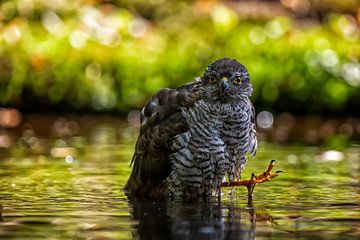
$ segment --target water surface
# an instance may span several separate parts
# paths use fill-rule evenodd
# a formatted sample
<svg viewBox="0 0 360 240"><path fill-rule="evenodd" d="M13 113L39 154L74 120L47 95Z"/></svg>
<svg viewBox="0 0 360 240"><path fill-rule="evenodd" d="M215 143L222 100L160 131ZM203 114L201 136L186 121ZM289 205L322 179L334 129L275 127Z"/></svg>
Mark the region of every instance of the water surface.
<svg viewBox="0 0 360 240"><path fill-rule="evenodd" d="M230 197L229 191L224 189L221 202L214 200L207 203L155 202L129 202L121 190L130 172L129 165L137 130L121 123L102 123L74 135L55 133L44 136L26 127L9 136L16 146L0 149L0 239L256 239L360 239L360 153L359 146L354 144L347 148L335 151L319 147L299 146L283 146L261 142L257 157L249 161L243 176L246 179L252 172L259 173L265 170L271 159L277 159L276 170L285 170L283 174L272 181L255 187L253 206L247 206L246 188L237 188Z"/></svg>

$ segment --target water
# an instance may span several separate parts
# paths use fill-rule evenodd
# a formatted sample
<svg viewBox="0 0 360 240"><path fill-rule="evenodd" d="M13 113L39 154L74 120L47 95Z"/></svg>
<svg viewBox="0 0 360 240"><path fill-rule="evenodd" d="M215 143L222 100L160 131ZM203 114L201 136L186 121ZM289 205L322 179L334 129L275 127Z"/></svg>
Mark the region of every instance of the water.
<svg viewBox="0 0 360 240"><path fill-rule="evenodd" d="M90 127L79 120L76 134L63 134L66 125L56 130L56 124L43 127L53 129L52 134L44 134L35 126L26 126L18 130L6 132L13 145L0 149L0 239L256 239L360 239L360 152L358 144L338 151L330 151L321 147L285 146L261 142L257 157L249 162L242 177L249 178L252 172L259 173L265 170L271 158L278 160L274 170L285 170L283 174L269 182L259 185L255 188L253 206L247 206L246 188L237 188L231 197L228 190L224 189L221 203L214 199L208 203L154 202L129 202L121 190L130 172L129 164L137 131L125 124L105 120L100 123L85 121Z"/></svg>

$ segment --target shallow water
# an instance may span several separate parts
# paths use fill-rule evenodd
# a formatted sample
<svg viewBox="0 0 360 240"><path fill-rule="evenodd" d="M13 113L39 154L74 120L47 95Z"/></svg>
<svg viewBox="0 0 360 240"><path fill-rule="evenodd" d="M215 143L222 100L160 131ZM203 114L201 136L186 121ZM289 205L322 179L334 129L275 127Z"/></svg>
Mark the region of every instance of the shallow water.
<svg viewBox="0 0 360 240"><path fill-rule="evenodd" d="M320 147L284 146L262 142L257 157L249 161L243 176L246 179L252 172L259 173L265 170L271 159L277 159L275 170L284 170L285 172L270 182L259 185L255 188L253 206L247 206L246 188L236 188L231 197L228 190L223 189L221 203L215 199L209 203L149 202L129 202L121 190L130 172L129 164L137 131L128 126L113 128L118 123L104 124L88 129L73 136L60 136L53 134L45 137L30 131L24 130L9 136L17 145L6 149L0 149L0 239L256 239L360 239L360 155L359 144L339 151L329 151Z"/></svg>

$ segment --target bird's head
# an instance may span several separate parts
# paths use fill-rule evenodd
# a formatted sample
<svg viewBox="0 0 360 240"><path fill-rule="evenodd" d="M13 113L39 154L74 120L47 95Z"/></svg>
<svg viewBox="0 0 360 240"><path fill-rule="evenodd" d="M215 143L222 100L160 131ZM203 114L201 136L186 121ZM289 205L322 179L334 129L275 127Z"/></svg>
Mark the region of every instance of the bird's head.
<svg viewBox="0 0 360 240"><path fill-rule="evenodd" d="M232 103L236 103L242 99L249 97L252 93L252 87L247 69L241 64L234 59L226 58L221 59L217 60L209 65L201 79L200 91L203 99L211 102Z"/></svg>

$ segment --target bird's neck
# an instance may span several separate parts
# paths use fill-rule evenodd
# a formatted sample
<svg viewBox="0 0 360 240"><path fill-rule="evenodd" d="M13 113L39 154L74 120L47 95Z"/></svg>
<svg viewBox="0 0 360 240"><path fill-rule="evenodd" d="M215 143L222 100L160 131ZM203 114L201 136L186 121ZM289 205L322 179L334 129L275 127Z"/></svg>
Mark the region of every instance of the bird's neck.
<svg viewBox="0 0 360 240"><path fill-rule="evenodd" d="M197 101L196 105L208 113L217 113L222 115L226 115L228 113L236 111L240 109L246 109L250 106L251 106L250 100L249 98L244 96L237 101L235 102L225 102L225 103L217 101L211 101L201 100Z"/></svg>

